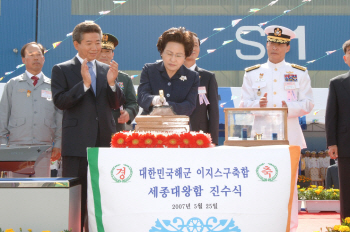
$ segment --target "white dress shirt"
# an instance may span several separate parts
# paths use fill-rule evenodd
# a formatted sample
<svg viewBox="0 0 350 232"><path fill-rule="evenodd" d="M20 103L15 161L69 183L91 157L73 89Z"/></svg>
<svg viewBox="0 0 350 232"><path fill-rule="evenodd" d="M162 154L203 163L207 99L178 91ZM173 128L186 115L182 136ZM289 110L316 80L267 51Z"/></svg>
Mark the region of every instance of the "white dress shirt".
<svg viewBox="0 0 350 232"><path fill-rule="evenodd" d="M194 65L187 69L189 69L193 71L195 71L196 65L197 67L196 62Z"/></svg>
<svg viewBox="0 0 350 232"><path fill-rule="evenodd" d="M31 79L34 75L35 76L39 78L38 80L42 79L42 77L43 73L41 71L39 74L35 75L32 74L26 70L25 72L28 77L32 80L32 83L34 83L34 81L35 80Z"/></svg>

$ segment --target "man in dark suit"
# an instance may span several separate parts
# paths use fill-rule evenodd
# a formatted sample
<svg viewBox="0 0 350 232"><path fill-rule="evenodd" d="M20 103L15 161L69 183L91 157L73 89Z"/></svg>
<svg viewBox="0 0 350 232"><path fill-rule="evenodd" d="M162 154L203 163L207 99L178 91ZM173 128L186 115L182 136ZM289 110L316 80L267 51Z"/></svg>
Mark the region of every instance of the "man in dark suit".
<svg viewBox="0 0 350 232"><path fill-rule="evenodd" d="M211 133L212 143L218 145L219 123L219 117L218 94L218 85L215 76L215 74L204 69L200 68L196 65L196 60L199 54L200 50L200 42L196 33L191 33L193 34L194 46L191 56L187 57L184 64L188 68L199 73L200 83L198 90L198 94L196 102L196 107L190 117L190 123L192 131L199 131L201 130L206 133Z"/></svg>
<svg viewBox="0 0 350 232"><path fill-rule="evenodd" d="M337 163L333 165L332 165L327 168L326 179L326 188L328 189L330 188L339 189L339 182L338 169L338 165Z"/></svg>
<svg viewBox="0 0 350 232"><path fill-rule="evenodd" d="M130 125L133 120L138 113L139 109L137 102L136 95L133 83L129 75L119 70L118 71L117 83L122 90L125 96L125 101L124 105L120 109L116 109L112 111L113 116L116 122L116 132L123 131L126 129L125 123L126 124ZM119 42L117 38L110 34L104 33L102 41L102 48L101 53L97 59L99 61L108 64L113 60L114 56L114 51L117 46Z"/></svg>
<svg viewBox="0 0 350 232"><path fill-rule="evenodd" d="M327 102L325 122L327 144L329 151L330 158L334 159L338 158L339 179L340 189L340 212L341 218L350 217L350 185L347 183L350 178L350 100L350 72L345 73L330 80L329 93ZM344 43L343 48L345 54L343 57L345 63L350 67L350 39Z"/></svg>
<svg viewBox="0 0 350 232"><path fill-rule="evenodd" d="M81 230L83 230L86 208L87 186L87 155L86 151L87 147L109 147L112 134L116 131L115 126L115 122L112 116L112 109L117 109L123 104L124 96L121 90L115 83L118 73L118 64L113 61L108 65L95 61L101 50L102 31L98 25L92 22L84 22L79 24L74 28L72 37L74 46L78 53L73 59L60 64L55 65L52 70L52 89L54 105L63 111L62 134L62 151L63 177L79 177L82 184L82 190L81 219L82 225ZM85 223L85 232L89 229Z"/></svg>

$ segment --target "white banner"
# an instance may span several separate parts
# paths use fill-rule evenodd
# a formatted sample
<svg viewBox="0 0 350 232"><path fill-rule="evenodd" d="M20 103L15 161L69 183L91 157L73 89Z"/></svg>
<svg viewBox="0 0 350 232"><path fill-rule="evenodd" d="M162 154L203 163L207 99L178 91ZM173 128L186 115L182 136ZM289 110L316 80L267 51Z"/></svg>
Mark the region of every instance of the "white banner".
<svg viewBox="0 0 350 232"><path fill-rule="evenodd" d="M88 206L90 231L123 232L158 232L176 231L189 232L230 231L259 232L286 231L288 227L288 206L290 202L292 177L296 175L296 167L291 169L291 158L289 146L252 147L252 148L222 146L214 148L200 149L140 148L130 149L88 148L89 171L88 176ZM299 153L295 157L297 163Z"/></svg>

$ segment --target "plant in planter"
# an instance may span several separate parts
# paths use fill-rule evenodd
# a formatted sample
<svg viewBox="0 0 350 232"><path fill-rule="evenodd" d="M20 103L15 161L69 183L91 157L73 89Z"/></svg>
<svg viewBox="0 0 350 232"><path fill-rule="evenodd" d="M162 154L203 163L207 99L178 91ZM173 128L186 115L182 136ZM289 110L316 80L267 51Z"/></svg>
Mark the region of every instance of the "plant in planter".
<svg viewBox="0 0 350 232"><path fill-rule="evenodd" d="M306 188L299 189L298 199L305 200L306 210L311 213L317 213L321 211L333 211L340 212L339 191L338 189L325 189L321 186L318 187L314 185L311 185L310 187L306 189Z"/></svg>
<svg viewBox="0 0 350 232"><path fill-rule="evenodd" d="M336 225L333 227L326 227L327 231L328 232L337 232L346 231L350 231L350 217L346 217L348 218L342 219L342 225Z"/></svg>
<svg viewBox="0 0 350 232"><path fill-rule="evenodd" d="M302 192L302 196L304 200L339 200L339 190L337 189L324 189L323 186L319 186L311 185L311 186L303 191Z"/></svg>
<svg viewBox="0 0 350 232"><path fill-rule="evenodd" d="M298 193L298 200L304 200L305 198L305 193L306 189L304 188L300 188L300 185L297 185Z"/></svg>
<svg viewBox="0 0 350 232"><path fill-rule="evenodd" d="M306 177L303 175L299 175L298 177L297 186L298 184L301 188L305 188L309 186L311 182L311 179Z"/></svg>

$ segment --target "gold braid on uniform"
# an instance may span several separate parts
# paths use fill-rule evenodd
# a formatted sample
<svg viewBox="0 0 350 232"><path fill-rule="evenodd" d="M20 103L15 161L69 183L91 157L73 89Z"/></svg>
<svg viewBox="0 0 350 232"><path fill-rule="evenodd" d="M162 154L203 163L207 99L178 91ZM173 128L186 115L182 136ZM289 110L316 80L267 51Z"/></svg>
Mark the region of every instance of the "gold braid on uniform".
<svg viewBox="0 0 350 232"><path fill-rule="evenodd" d="M277 43L285 44L290 42L290 39L288 38L279 37L275 36L268 36L267 39L268 42L272 42Z"/></svg>
<svg viewBox="0 0 350 232"><path fill-rule="evenodd" d="M256 65L249 67L244 70L247 72L249 72L256 69L260 68L261 65L259 64L257 65Z"/></svg>
<svg viewBox="0 0 350 232"><path fill-rule="evenodd" d="M308 69L305 67L294 64L291 64L292 67L296 69L298 69L302 71L306 71Z"/></svg>

